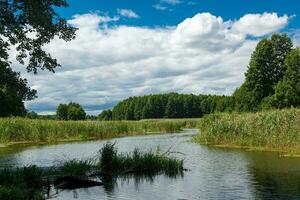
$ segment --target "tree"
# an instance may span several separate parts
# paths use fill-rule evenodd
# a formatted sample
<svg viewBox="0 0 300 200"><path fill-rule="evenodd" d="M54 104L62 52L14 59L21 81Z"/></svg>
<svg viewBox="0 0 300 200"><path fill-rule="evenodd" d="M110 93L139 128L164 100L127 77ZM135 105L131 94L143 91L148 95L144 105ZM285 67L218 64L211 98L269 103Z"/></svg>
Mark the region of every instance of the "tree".
<svg viewBox="0 0 300 200"><path fill-rule="evenodd" d="M285 65L286 69L287 69L283 78L283 80L279 81L277 85L275 87L275 94L266 99L264 103L267 108L269 107L282 108L294 106L300 106L300 51L298 47L297 49L293 49L289 55L287 57L285 61Z"/></svg>
<svg viewBox="0 0 300 200"><path fill-rule="evenodd" d="M263 39L258 43L256 48L251 57L250 63L247 71L245 74L246 79L242 86L236 91L234 95L238 105L236 106L243 111L248 110L253 111L258 109L261 103L264 98L274 94L274 86L282 79L285 72L286 68L284 64L284 60L291 50L293 45L289 37L285 34L275 34L269 39Z"/></svg>
<svg viewBox="0 0 300 200"><path fill-rule="evenodd" d="M23 65L25 58L29 56L29 61L27 66L27 70L36 73L38 68L42 69L46 69L53 72L56 67L59 66L56 59L52 58L50 54L41 48L46 44L50 42L55 36L66 41L74 40L76 29L68 25L65 19L61 18L55 10L55 7L68 7L66 0L1 0L0 5L0 58L5 60L7 63L7 52L10 46L15 46L18 53L16 59Z"/></svg>
<svg viewBox="0 0 300 200"><path fill-rule="evenodd" d="M68 120L68 105L66 104L59 104L59 107L58 105L56 113L57 119L62 120Z"/></svg>
<svg viewBox="0 0 300 200"><path fill-rule="evenodd" d="M72 102L71 101L68 105L66 104L60 104L57 108L56 114L57 118L57 119L62 120L83 120L86 118L86 114L84 110L80 104Z"/></svg>
<svg viewBox="0 0 300 200"><path fill-rule="evenodd" d="M8 64L0 61L0 116L3 117L12 115L15 116L24 116L26 113L26 109L25 109L23 101L27 100L31 100L35 98L36 96L36 91L31 89L27 86L27 80L25 79L20 78L20 74L12 71Z"/></svg>
<svg viewBox="0 0 300 200"><path fill-rule="evenodd" d="M59 16L55 11L55 7L68 7L66 0L1 0L0 3L0 80L0 116L19 115L24 115L26 112L23 101L28 100L33 100L36 96L36 91L30 89L27 85L27 79L20 79L20 74L12 71L8 59L8 51L11 46L14 46L16 51L18 52L16 58L21 64L25 64L25 59L28 58L27 71L37 73L37 69L46 69L53 72L55 68L59 65L55 59L51 57L51 55L43 50L43 46L51 41L55 36L66 41L72 40L75 36L76 29L68 25L66 21Z"/></svg>
<svg viewBox="0 0 300 200"><path fill-rule="evenodd" d="M86 118L86 114L84 110L81 105L77 103L71 102L70 104L69 102L68 109L68 120L84 120Z"/></svg>

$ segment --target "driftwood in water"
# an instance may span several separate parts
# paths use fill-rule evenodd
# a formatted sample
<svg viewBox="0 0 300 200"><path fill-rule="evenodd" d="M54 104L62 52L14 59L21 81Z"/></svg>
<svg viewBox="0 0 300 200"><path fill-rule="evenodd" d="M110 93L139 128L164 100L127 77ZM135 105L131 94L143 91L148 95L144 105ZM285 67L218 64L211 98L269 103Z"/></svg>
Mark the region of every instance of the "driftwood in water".
<svg viewBox="0 0 300 200"><path fill-rule="evenodd" d="M99 186L103 185L103 183L96 181L90 180L86 178L74 176L62 176L64 177L59 177L55 179L54 183L55 187L59 188L60 189L69 189L86 188L90 187Z"/></svg>

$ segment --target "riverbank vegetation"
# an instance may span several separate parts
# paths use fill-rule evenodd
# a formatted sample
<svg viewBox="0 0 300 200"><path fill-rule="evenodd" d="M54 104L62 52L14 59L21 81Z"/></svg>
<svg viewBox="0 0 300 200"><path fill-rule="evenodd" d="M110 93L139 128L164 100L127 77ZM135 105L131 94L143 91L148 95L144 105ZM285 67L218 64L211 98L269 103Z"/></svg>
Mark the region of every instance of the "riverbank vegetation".
<svg viewBox="0 0 300 200"><path fill-rule="evenodd" d="M171 178L183 173L184 169L182 160L167 156L165 154L150 152L142 152L136 148L132 153L118 153L115 144L107 143L99 152L97 158L84 161L74 160L69 161L58 166L54 166L50 168L40 168L35 166L13 169L4 169L0 170L0 199L11 200L17 200L30 199L41 200L50 198L57 194L60 190L82 188L97 186L114 185L112 181L119 177L123 177L128 175L137 176L154 176L160 174L165 174Z"/></svg>
<svg viewBox="0 0 300 200"><path fill-rule="evenodd" d="M180 131L184 127L189 128L196 127L198 119L154 120L130 121L111 121L107 122L97 121L65 121L45 120L18 118L0 118L0 142L5 144L22 142L20 143L53 143L62 141L75 140L102 139L117 137L139 135L166 133L171 133Z"/></svg>
<svg viewBox="0 0 300 200"><path fill-rule="evenodd" d="M198 126L200 130L200 134L195 137L195 141L202 144L218 145L236 147L252 147L260 149L286 151L300 153L300 109L285 109L281 110L276 110L251 113L230 113L232 114L224 113L212 114L205 117L200 121Z"/></svg>

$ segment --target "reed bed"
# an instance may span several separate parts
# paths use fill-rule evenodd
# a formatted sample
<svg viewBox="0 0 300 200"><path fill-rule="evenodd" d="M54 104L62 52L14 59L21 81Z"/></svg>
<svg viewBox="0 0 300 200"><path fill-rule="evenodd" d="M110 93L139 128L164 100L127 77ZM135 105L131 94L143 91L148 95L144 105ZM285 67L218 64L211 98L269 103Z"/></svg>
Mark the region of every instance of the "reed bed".
<svg viewBox="0 0 300 200"><path fill-rule="evenodd" d="M293 109L276 110L253 113L230 113L212 114L205 117L200 121L198 126L200 130L200 134L194 138L195 140L200 143L216 145L235 146L258 147L258 148L279 150L284 151L295 151L300 152L300 109L291 108Z"/></svg>
<svg viewBox="0 0 300 200"><path fill-rule="evenodd" d="M125 121L60 121L36 119L12 118L0 118L0 142L5 144L10 143L22 142L43 143L53 143L61 141L76 140L98 139L102 139L126 136L151 134L164 133L171 133L180 131L180 129L185 127L189 128L197 125L194 119L162 120Z"/></svg>

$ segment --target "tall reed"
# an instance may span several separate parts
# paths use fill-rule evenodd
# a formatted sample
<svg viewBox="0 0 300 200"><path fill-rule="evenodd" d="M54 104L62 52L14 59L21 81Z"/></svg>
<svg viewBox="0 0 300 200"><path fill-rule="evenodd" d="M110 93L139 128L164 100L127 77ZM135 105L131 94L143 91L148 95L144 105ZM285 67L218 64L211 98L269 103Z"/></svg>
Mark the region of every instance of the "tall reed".
<svg viewBox="0 0 300 200"><path fill-rule="evenodd" d="M107 121L109 122L102 121L59 121L35 119L13 118L0 118L0 143L21 142L43 142L48 143L76 139L101 139L125 136L161 133L170 133L179 131L184 127L189 127L196 126L196 120L192 119L164 120L154 120L132 121Z"/></svg>
<svg viewBox="0 0 300 200"><path fill-rule="evenodd" d="M196 141L200 143L223 145L231 145L267 148L285 150L295 150L300 151L300 109L291 109L266 111L254 113L232 113L212 114L205 117L200 121L199 125L200 133L195 138Z"/></svg>

